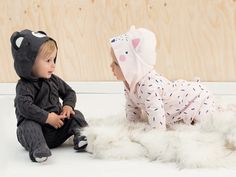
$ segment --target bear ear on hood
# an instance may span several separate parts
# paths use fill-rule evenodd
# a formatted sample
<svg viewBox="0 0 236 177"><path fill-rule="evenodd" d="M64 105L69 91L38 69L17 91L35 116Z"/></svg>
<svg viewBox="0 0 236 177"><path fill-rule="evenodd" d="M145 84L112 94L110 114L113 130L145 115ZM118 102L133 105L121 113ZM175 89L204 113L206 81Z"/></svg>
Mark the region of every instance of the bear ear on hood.
<svg viewBox="0 0 236 177"><path fill-rule="evenodd" d="M48 35L43 31L37 31L37 33L42 33L40 34Z"/></svg>
<svg viewBox="0 0 236 177"><path fill-rule="evenodd" d="M15 50L18 50L20 47L24 38L19 32L14 32L11 37L10 40L12 45Z"/></svg>
<svg viewBox="0 0 236 177"><path fill-rule="evenodd" d="M48 35L44 32L42 31L38 31L36 32L32 32L32 35L39 38L46 37Z"/></svg>

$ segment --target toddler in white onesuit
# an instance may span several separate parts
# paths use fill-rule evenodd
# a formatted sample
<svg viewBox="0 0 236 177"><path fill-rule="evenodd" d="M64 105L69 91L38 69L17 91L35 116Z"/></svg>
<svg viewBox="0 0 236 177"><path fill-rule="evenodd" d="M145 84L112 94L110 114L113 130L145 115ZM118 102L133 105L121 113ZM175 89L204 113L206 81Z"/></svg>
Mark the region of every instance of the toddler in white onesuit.
<svg viewBox="0 0 236 177"><path fill-rule="evenodd" d="M181 121L189 125L193 124L200 121L205 118L215 110L214 98L206 88L199 82L189 82L182 80L171 81L161 75L154 70L154 66L156 62L156 38L154 33L146 29L142 28L135 29L133 26L127 33L114 37L110 41L112 48L113 61L111 65L112 70L117 79L123 81L125 86L126 104L126 115L128 120L133 121L140 121L145 114L148 119L148 122L152 128L156 128L162 130L166 130L167 127Z"/></svg>

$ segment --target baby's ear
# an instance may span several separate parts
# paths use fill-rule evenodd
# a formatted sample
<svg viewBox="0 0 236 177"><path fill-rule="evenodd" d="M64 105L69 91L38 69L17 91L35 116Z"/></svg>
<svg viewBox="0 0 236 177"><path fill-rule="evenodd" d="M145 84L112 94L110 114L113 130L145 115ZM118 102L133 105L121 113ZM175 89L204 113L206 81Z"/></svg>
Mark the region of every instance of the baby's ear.
<svg viewBox="0 0 236 177"><path fill-rule="evenodd" d="M11 37L10 39L11 43L14 48L14 49L18 50L20 47L24 38L19 32L14 32Z"/></svg>
<svg viewBox="0 0 236 177"><path fill-rule="evenodd" d="M135 50L137 50L140 45L140 38L134 38L136 39L132 39L132 45Z"/></svg>

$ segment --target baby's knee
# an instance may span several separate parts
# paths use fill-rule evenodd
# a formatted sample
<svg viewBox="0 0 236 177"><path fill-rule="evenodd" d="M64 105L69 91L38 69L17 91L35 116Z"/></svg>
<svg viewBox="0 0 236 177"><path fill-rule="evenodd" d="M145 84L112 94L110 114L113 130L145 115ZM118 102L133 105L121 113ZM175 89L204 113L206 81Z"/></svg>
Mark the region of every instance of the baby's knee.
<svg viewBox="0 0 236 177"><path fill-rule="evenodd" d="M83 113L78 110L73 110L75 111L75 115L72 117L80 118L81 119L85 119L84 115L82 114Z"/></svg>
<svg viewBox="0 0 236 177"><path fill-rule="evenodd" d="M77 126L75 127L80 127L80 128L88 126L88 123L86 121L84 116L80 111L76 110L75 111L75 115L71 118L73 118L73 120Z"/></svg>

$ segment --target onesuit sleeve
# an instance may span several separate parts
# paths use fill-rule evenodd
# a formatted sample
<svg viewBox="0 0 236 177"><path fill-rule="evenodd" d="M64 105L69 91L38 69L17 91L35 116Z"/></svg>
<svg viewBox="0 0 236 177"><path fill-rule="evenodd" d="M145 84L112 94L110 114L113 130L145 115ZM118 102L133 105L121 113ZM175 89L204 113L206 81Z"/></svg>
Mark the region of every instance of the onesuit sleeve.
<svg viewBox="0 0 236 177"><path fill-rule="evenodd" d="M140 120L141 116L142 113L140 108L132 101L128 94L126 90L125 89L126 105L126 118L130 121L136 121Z"/></svg>
<svg viewBox="0 0 236 177"><path fill-rule="evenodd" d="M37 122L41 124L45 124L48 116L48 112L35 105L33 99L34 101L34 91L32 87L30 87L30 85L26 83L21 82L17 84L16 88L16 92L15 105L20 114L26 119L30 119Z"/></svg>

